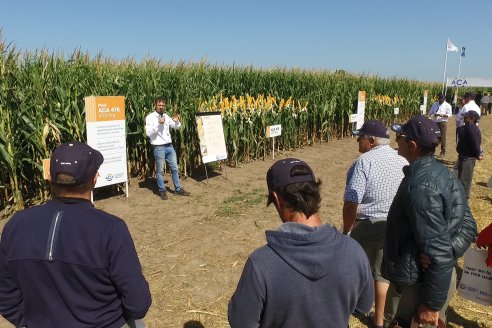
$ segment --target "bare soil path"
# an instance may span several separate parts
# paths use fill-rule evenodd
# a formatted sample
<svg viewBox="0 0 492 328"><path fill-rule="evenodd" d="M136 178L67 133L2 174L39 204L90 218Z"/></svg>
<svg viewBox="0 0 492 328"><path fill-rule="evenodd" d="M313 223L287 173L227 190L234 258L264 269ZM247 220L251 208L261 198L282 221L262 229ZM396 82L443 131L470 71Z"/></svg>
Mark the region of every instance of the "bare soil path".
<svg viewBox="0 0 492 328"><path fill-rule="evenodd" d="M274 207L266 207L266 187L265 176L268 168L275 161L269 159L248 163L221 171L207 181L190 178L183 180L184 188L192 193L191 197L170 196L168 201L162 201L154 192L155 182L131 179L129 198L119 195L105 195L99 191L95 196L95 206L120 217L126 221L133 236L145 275L150 284L153 302L146 319L147 327L208 327L228 327L227 316L227 303L234 290L248 255L256 248L265 243L264 230L275 229L280 223ZM309 163L317 176L323 180L321 218L325 222L340 228L346 170L358 155L358 147L355 139L347 138L328 142L280 154L275 158L297 157ZM486 159L477 163L472 190L471 207L480 229L492 222L492 189L485 186L492 173L492 116L485 116L480 123ZM492 327L492 316L490 308L479 306L455 296L451 305L449 327ZM454 120L450 120L448 131L448 150L444 163L451 166L456 159L454 136ZM351 318L350 327L367 327L360 319ZM0 328L11 327L5 320L0 319ZM0 220L1 229L7 220Z"/></svg>

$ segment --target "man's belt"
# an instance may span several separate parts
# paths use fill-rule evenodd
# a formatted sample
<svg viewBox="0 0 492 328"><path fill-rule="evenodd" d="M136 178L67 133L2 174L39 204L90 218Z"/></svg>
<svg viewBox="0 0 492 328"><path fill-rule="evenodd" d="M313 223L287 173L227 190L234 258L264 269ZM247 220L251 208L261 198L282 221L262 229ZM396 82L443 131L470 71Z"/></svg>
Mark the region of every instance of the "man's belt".
<svg viewBox="0 0 492 328"><path fill-rule="evenodd" d="M167 144L157 145L152 145L155 147L167 147L172 146L172 143L165 143Z"/></svg>

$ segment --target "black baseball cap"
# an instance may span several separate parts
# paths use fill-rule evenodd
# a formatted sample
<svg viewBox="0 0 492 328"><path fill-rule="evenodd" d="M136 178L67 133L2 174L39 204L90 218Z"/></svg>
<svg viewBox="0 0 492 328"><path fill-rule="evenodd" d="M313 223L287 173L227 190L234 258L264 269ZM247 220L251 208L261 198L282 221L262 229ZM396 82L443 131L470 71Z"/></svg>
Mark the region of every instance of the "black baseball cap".
<svg viewBox="0 0 492 328"><path fill-rule="evenodd" d="M441 100L445 100L446 98L447 97L443 94L439 94L438 99Z"/></svg>
<svg viewBox="0 0 492 328"><path fill-rule="evenodd" d="M475 123L476 122L479 121L480 117L480 116L477 112L473 110L470 110L466 112L462 115L465 116L467 116L473 119Z"/></svg>
<svg viewBox="0 0 492 328"><path fill-rule="evenodd" d="M278 161L273 164L270 168L267 173L267 182L268 190L271 191L277 190L280 187L286 186L292 184L306 182L316 182L314 174L312 170L307 163L301 160L293 158L287 158Z"/></svg>
<svg viewBox="0 0 492 328"><path fill-rule="evenodd" d="M380 121L376 120L369 120L364 123L361 128L352 132L353 135L362 136L370 136L384 138L389 138L389 134L388 130L384 124Z"/></svg>
<svg viewBox="0 0 492 328"><path fill-rule="evenodd" d="M394 131L403 135L409 139L414 141L418 144L425 147L432 147L440 142L441 133L439 128L435 122L424 116L419 115L410 119L407 123L403 124L393 124L391 128Z"/></svg>
<svg viewBox="0 0 492 328"><path fill-rule="evenodd" d="M93 179L104 160L103 155L98 151L84 143L76 141L65 143L56 148L52 154L50 162L50 174L52 182L55 183L60 184L56 179L57 175L61 173L69 174L74 178L75 182L68 185L80 185Z"/></svg>

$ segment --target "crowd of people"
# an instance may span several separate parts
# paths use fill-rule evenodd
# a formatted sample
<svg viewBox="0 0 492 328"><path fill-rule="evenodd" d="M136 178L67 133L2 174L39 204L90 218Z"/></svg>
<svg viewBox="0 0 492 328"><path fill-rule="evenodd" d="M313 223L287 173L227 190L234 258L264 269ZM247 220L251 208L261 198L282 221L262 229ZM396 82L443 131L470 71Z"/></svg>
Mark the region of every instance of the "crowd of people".
<svg viewBox="0 0 492 328"><path fill-rule="evenodd" d="M446 311L456 288L456 262L477 238L477 226L467 204L475 160L481 159L479 113L472 93L465 95L462 109L456 114L457 128L458 176L454 175L434 154L441 143L441 156L447 152L442 142L448 120L452 115L443 95L432 107L428 117L417 115L404 124L392 124L399 150L390 148L390 131L381 121L369 120L352 133L357 137L360 155L348 169L343 200L342 231L323 223L320 213L322 184L307 162L294 158L280 159L266 172L267 204L274 206L282 223L278 229L265 232L267 244L254 251L246 262L236 289L229 302L228 317L231 327L347 327L351 315L366 315L375 307L369 323L370 327L407 327L413 322L420 326L442 327L446 322ZM17 327L93 327L126 328L140 327L151 304L151 292L142 271L132 238L124 221L94 207L90 200L104 158L100 152L81 142L69 142L57 147L50 160L50 173L54 199L15 214L4 227L0 244L0 314ZM176 196L191 196L180 184L176 157L169 129L180 129L179 115L165 114L166 100L160 97L155 100L155 110L146 117L146 131L154 150L157 186L161 200L169 199L163 178L164 161L169 163ZM477 245L481 247L492 245L492 224L479 235ZM487 263L492 266L492 251Z"/></svg>

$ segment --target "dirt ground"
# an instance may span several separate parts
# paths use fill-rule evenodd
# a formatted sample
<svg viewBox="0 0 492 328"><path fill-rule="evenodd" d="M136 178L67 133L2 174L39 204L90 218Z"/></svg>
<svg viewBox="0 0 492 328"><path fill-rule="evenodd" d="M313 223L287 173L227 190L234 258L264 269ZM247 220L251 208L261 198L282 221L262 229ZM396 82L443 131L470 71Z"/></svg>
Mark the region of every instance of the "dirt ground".
<svg viewBox="0 0 492 328"><path fill-rule="evenodd" d="M277 228L280 222L273 206L266 207L266 187L265 176L268 168L274 162L271 158L244 164L217 172L209 172L210 178L192 177L182 180L183 187L192 193L191 197L170 196L168 201L162 201L155 192L155 180L145 180L131 179L128 198L122 195L108 194L102 190L95 193L95 206L120 217L126 221L133 236L143 269L151 288L153 303L145 320L147 327L208 327L229 327L227 319L227 303L234 291L246 259L253 250L265 243L264 230ZM328 142L297 150L276 154L276 158L297 157L309 163L317 176L323 180L321 218L326 223L341 227L343 196L346 172L352 162L359 154L356 139L348 138ZM480 123L483 147L486 151L485 159L477 163L472 190L471 207L480 229L492 222L492 190L485 185L492 174L492 116L485 116ZM492 327L492 312L490 307L483 307L455 296L451 305L449 327ZM454 120L450 120L448 131L448 149L444 164L451 166L457 158L454 140ZM356 318L351 318L350 327L366 327L365 323ZM0 328L11 326L0 318ZM168 186L172 185L171 178L167 174ZM1 229L7 220L0 220Z"/></svg>

